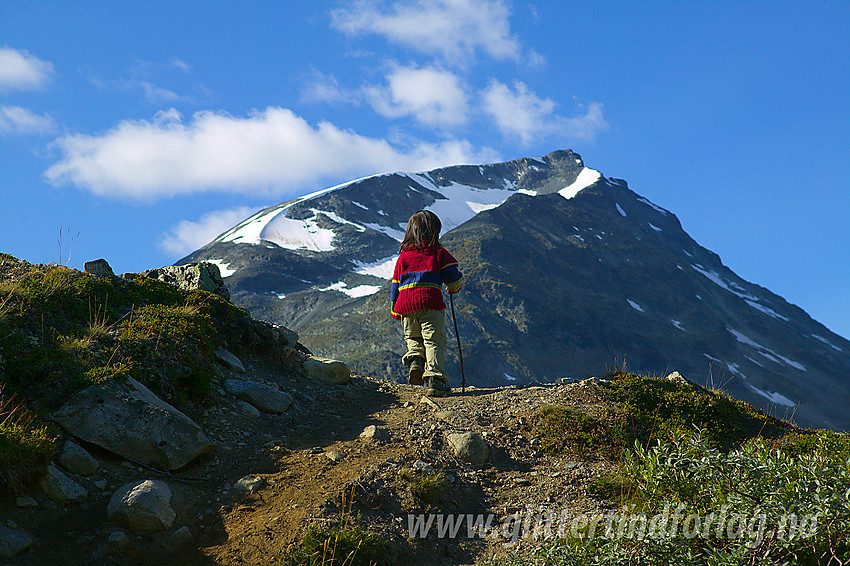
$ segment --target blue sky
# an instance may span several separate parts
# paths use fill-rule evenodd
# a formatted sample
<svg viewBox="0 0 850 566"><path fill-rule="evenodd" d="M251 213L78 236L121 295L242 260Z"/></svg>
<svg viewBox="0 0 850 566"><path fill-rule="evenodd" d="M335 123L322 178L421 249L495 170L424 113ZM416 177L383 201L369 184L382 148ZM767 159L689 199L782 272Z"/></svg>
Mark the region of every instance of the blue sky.
<svg viewBox="0 0 850 566"><path fill-rule="evenodd" d="M850 13L847 2L713 2L440 0L391 2L377 1L114 1L62 2L3 0L0 15L0 249L32 262L57 262L80 268L83 262L104 256L118 273L170 264L259 208L360 176L398 170L421 170L450 164L501 161L569 148L581 154L587 166L628 181L633 190L677 214L687 232L741 276L783 296L844 337L850 337Z"/></svg>

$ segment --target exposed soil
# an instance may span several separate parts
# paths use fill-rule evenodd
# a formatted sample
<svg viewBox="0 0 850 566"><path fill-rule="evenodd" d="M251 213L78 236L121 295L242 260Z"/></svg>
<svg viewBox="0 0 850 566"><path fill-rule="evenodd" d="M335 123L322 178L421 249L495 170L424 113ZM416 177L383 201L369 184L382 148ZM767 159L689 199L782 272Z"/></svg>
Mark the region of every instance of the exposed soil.
<svg viewBox="0 0 850 566"><path fill-rule="evenodd" d="M282 415L258 414L219 389L212 406L193 416L217 447L214 453L171 475L131 463L91 446L85 447L102 462L100 470L90 477L69 475L90 491L86 502L62 508L39 493L32 493L40 507L26 510L9 501L0 502L3 523L28 532L36 540L32 548L11 560L9 564L178 564L182 566L221 564L268 565L284 557L311 524L334 525L342 519L361 526L386 541L386 563L422 564L470 564L506 549L504 537L468 537L465 523L455 537L439 538L434 528L426 538L409 537L408 514L494 514L493 527L498 527L507 516L533 509L576 513L611 505L587 495L587 483L611 465L607 462L545 455L531 434L531 416L541 405L564 404L596 414L605 409L599 387L593 380L562 386L486 389L470 387L449 397L425 400L422 387L399 385L355 375L347 385L320 385L297 371L298 359L291 359L285 368L260 361L247 362L248 374L219 376L265 381L293 394L295 403ZM171 530L148 535L132 535L106 519L108 499L125 482L150 478L167 481L173 493L172 506L178 515ZM445 437L449 432L478 432L490 446L488 461L479 471L457 459ZM422 500L411 482L417 467L429 464L449 481L446 491L432 500ZM371 442L358 437L367 425L376 425L389 435L385 440ZM263 480L252 492L235 489L236 482L250 474ZM108 540L118 530L126 533L130 543L124 547ZM525 537L509 550L521 551L538 543ZM343 455L337 462L328 457L335 451Z"/></svg>

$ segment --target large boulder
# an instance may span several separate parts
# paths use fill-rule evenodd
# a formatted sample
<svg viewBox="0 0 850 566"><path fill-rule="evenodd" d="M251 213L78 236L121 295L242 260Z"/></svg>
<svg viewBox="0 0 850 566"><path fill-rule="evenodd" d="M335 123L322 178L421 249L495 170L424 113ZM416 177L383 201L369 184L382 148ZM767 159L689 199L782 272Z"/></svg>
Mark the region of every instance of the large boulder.
<svg viewBox="0 0 850 566"><path fill-rule="evenodd" d="M84 267L85 272L98 277L105 278L116 277L110 265L106 260L101 258L96 260L85 262Z"/></svg>
<svg viewBox="0 0 850 566"><path fill-rule="evenodd" d="M147 464L153 464L172 470L181 468L197 457L212 450L213 446L198 425L177 409L162 400L135 379L128 378L125 385L111 379L90 387L77 394L53 415L52 419L73 436L122 456Z"/></svg>
<svg viewBox="0 0 850 566"><path fill-rule="evenodd" d="M129 482L116 491L110 500L107 510L108 518L136 533L151 532L170 528L176 516L170 504L172 496L172 492L166 483L156 480L145 480L141 482Z"/></svg>
<svg viewBox="0 0 850 566"><path fill-rule="evenodd" d="M217 265L207 262L202 262L177 266L167 266L142 272L144 276L167 282L189 291L199 289L216 294L227 300L230 300L230 293L223 280Z"/></svg>

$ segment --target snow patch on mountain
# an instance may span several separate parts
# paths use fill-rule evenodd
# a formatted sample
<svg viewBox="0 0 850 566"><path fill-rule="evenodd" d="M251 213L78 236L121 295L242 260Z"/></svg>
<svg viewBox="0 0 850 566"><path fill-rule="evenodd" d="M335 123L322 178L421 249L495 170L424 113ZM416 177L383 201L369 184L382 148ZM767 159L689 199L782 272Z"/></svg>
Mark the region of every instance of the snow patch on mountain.
<svg viewBox="0 0 850 566"><path fill-rule="evenodd" d="M822 342L827 345L839 352L843 351L842 349L829 342L827 339L815 334L810 335L817 340Z"/></svg>
<svg viewBox="0 0 850 566"><path fill-rule="evenodd" d="M205 262L215 264L219 269L221 277L223 278L231 276L237 271L229 267L229 263L225 263L223 260L217 259L206 259Z"/></svg>
<svg viewBox="0 0 850 566"><path fill-rule="evenodd" d="M769 392L761 389L745 381L746 385L756 393L766 398L774 404L790 407L794 407L797 405L793 401L781 394L776 392Z"/></svg>
<svg viewBox="0 0 850 566"><path fill-rule="evenodd" d="M381 286L375 285L359 285L349 289L346 282L338 282L326 287L318 288L319 291L332 291L330 290L341 292L353 298L358 298L375 294L381 289Z"/></svg>
<svg viewBox="0 0 850 566"><path fill-rule="evenodd" d="M557 192L566 199L574 198L578 192L596 183L602 176L600 172L589 168L583 168L574 182Z"/></svg>
<svg viewBox="0 0 850 566"><path fill-rule="evenodd" d="M807 371L805 367L801 364L785 357L764 346L757 343L742 333L730 328L726 328L736 339L739 342L752 347L762 356L776 363L784 363L801 371Z"/></svg>
<svg viewBox="0 0 850 566"><path fill-rule="evenodd" d="M748 305L776 319L785 321L789 321L789 318L779 314L773 310L757 302L749 300L744 300Z"/></svg>
<svg viewBox="0 0 850 566"><path fill-rule="evenodd" d="M355 273L363 275L369 275L385 279L391 279L393 275L396 258L394 255L386 258L380 259L374 262L366 263L358 261L351 262L356 266Z"/></svg>

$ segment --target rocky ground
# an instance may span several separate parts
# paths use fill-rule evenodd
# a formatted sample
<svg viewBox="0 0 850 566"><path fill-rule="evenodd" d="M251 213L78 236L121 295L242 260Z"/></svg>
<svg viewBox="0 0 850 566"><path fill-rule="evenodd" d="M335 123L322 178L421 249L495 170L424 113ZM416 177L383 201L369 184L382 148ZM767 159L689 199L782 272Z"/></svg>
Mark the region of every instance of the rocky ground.
<svg viewBox="0 0 850 566"><path fill-rule="evenodd" d="M528 509L576 513L612 505L588 495L588 482L610 466L605 461L546 456L531 433L531 417L540 406L564 403L591 413L604 412L598 379L551 387L468 388L449 397L433 399L422 396L423 389L354 375L347 384L330 385L318 382L301 370L304 355L296 351L283 366L259 359L244 359L245 374L222 366L212 404L193 417L216 448L173 473L125 459L90 444L79 442L97 461L97 470L74 473L57 464L57 469L88 492L85 499L60 505L39 489L16 500L0 500L0 526L31 537L31 545L8 560L10 564L271 564L293 550L310 525L334 525L343 520L387 541L383 551L388 563L423 564L471 564L503 551L521 551L536 544L529 536L512 545L498 532L488 538L468 537L465 523L455 537L439 537L433 528L426 537L410 536L408 514L493 514L494 528L516 513L528 515ZM164 482L171 494L172 519L168 527L147 533L127 526L127 521L107 518L110 501L120 487L145 480ZM281 414L265 413L225 391L227 378L263 382L292 395L292 404ZM444 482L436 492L426 494L417 479L424 476ZM454 445L472 439L471 451Z"/></svg>

